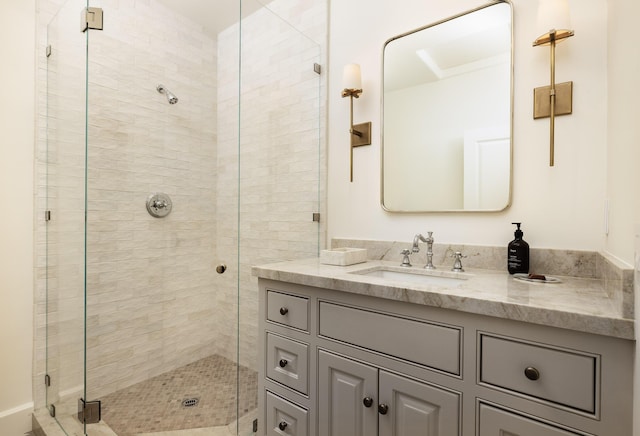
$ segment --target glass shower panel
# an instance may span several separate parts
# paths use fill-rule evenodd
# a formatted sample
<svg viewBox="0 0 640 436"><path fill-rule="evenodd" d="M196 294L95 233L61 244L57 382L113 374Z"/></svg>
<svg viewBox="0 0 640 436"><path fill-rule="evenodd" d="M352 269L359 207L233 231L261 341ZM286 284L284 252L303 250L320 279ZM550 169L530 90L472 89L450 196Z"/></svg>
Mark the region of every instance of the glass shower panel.
<svg viewBox="0 0 640 436"><path fill-rule="evenodd" d="M222 167L217 144L222 140L237 141L237 113L220 104L224 95L237 107L237 39L230 41L236 59L230 76L219 78L218 35L194 21L181 6L167 7L163 1L104 1L91 3L104 9L106 27L101 31L90 31L88 57L89 85L88 132L87 299L87 400L101 400L103 421L118 435L228 426L236 420L236 322L226 323L228 313L237 314L236 255L219 250L218 239L236 241L236 233L220 233L219 224L229 213L235 221L238 197L218 196L221 173L227 172L237 186L237 167ZM221 111L230 113L225 120L232 127L229 136L220 139L218 118ZM237 1L216 2L216 7L226 6L238 12ZM234 283L230 296L223 290L226 281ZM218 275L215 267L224 263L228 271Z"/></svg>
<svg viewBox="0 0 640 436"><path fill-rule="evenodd" d="M243 0L243 10L257 11L243 17L241 24L240 114L239 171L239 197L238 234L239 272L238 289L239 307L238 322L239 402L239 435L249 435L257 401L258 303L258 280L251 275L251 266L259 264L318 256L322 223L314 220L314 214L321 213L321 115L320 94L322 81L320 71L321 57L320 44L313 39L313 32L320 30L319 39L326 37L322 23L326 16L325 1L274 2L258 9L255 1Z"/></svg>
<svg viewBox="0 0 640 436"><path fill-rule="evenodd" d="M45 210L50 212L50 218L46 223L46 238L44 252L46 260L45 285L45 340L44 370L49 383L45 391L45 405L61 426L68 431L83 429L74 416L77 410L77 399L84 396L84 239L85 182L86 36L79 31L79 13L86 5L86 1L70 0L62 5L47 27L46 120L46 153L44 157L46 198ZM42 354L38 353L37 367L42 368L39 362Z"/></svg>

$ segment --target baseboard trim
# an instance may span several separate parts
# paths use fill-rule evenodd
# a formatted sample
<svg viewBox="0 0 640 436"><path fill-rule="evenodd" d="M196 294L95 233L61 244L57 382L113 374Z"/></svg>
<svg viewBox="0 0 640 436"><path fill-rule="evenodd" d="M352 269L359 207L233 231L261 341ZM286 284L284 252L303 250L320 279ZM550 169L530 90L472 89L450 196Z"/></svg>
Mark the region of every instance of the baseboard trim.
<svg viewBox="0 0 640 436"><path fill-rule="evenodd" d="M4 435L21 436L32 430L32 417L34 405L33 402L30 402L11 409L0 411L0 434Z"/></svg>

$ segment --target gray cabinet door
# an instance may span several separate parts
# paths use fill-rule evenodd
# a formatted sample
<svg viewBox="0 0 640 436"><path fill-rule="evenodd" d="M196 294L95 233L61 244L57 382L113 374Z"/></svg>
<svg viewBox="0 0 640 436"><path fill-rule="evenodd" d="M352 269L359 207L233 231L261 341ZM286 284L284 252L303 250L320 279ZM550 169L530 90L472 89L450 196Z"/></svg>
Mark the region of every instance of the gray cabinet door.
<svg viewBox="0 0 640 436"><path fill-rule="evenodd" d="M460 397L458 393L380 370L379 379L379 434L386 436L458 436L460 432Z"/></svg>
<svg viewBox="0 0 640 436"><path fill-rule="evenodd" d="M318 383L319 403L318 407L319 425L319 435L326 436L370 436L378 434L377 393L377 369L373 367L320 350L318 354Z"/></svg>

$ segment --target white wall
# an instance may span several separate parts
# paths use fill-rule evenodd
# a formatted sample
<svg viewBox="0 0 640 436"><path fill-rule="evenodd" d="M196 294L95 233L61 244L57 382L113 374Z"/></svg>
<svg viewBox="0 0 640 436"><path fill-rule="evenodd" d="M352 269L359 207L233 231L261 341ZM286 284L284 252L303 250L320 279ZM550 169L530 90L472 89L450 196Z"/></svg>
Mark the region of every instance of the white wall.
<svg viewBox="0 0 640 436"><path fill-rule="evenodd" d="M3 65L0 70L3 98L0 107L0 203L3 207L0 219L0 435L20 435L30 429L30 413L32 408L31 373L33 322L32 312L33 296L33 191L34 125L34 80L35 0L22 0L9 2L0 2L0 56Z"/></svg>
<svg viewBox="0 0 640 436"><path fill-rule="evenodd" d="M573 26L577 35L558 46L556 78L558 82L574 80L574 114L556 120L556 167L548 166L548 120L532 120L532 89L549 83L549 48L531 46L536 36L534 31L537 1L514 0L515 56L514 161L514 193L512 205L506 212L477 214L440 214L436 213L405 215L384 212L379 205L380 131L380 88L382 45L388 38L482 4L481 0L460 0L453 2L430 0L400 0L391 2L355 0L347 2L333 2L331 7L329 109L329 237L346 237L409 241L416 232L434 231L436 242L505 245L513 238L512 221L522 221L526 239L532 247L597 250L604 250L604 203L606 194L607 56L606 30L606 0L571 1ZM353 62L362 64L364 94L354 104L354 122L373 121L373 142L371 147L360 147L354 151L354 182L349 184L348 149L348 100L340 98L342 66Z"/></svg>
<svg viewBox="0 0 640 436"><path fill-rule="evenodd" d="M637 48L637 43L640 39L640 32L636 19L640 11L640 3L633 0L618 0L609 2L608 60L609 64L608 91L608 117L607 194L610 201L609 225L610 229L607 241L607 250L633 265L634 246L633 241L633 226L640 221L640 173L637 168L640 161L640 128L638 121L637 100L640 96L640 53Z"/></svg>
<svg viewBox="0 0 640 436"><path fill-rule="evenodd" d="M607 191L611 206L610 217L610 229L607 241L607 250L621 258L633 263L634 243L635 239L635 312L637 317L640 312L640 175L637 168L640 161L640 127L638 123L637 99L640 95L640 53L635 45L640 39L640 29L637 25L636 19L640 13L640 3L635 0L616 0L609 3L608 59L609 63L608 100L608 168ZM634 416L634 436L640 436L640 347L636 347L634 394L634 402L636 409ZM640 323L636 323L636 337L640 337Z"/></svg>

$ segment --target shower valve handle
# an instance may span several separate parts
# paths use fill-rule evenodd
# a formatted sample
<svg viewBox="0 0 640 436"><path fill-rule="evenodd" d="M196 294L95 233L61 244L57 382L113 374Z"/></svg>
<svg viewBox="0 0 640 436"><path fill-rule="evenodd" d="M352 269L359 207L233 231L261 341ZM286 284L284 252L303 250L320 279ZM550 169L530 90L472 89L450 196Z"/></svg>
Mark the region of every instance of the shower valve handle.
<svg viewBox="0 0 640 436"><path fill-rule="evenodd" d="M155 200L153 206L154 208L161 209L168 207L168 203L166 201L162 200Z"/></svg>

